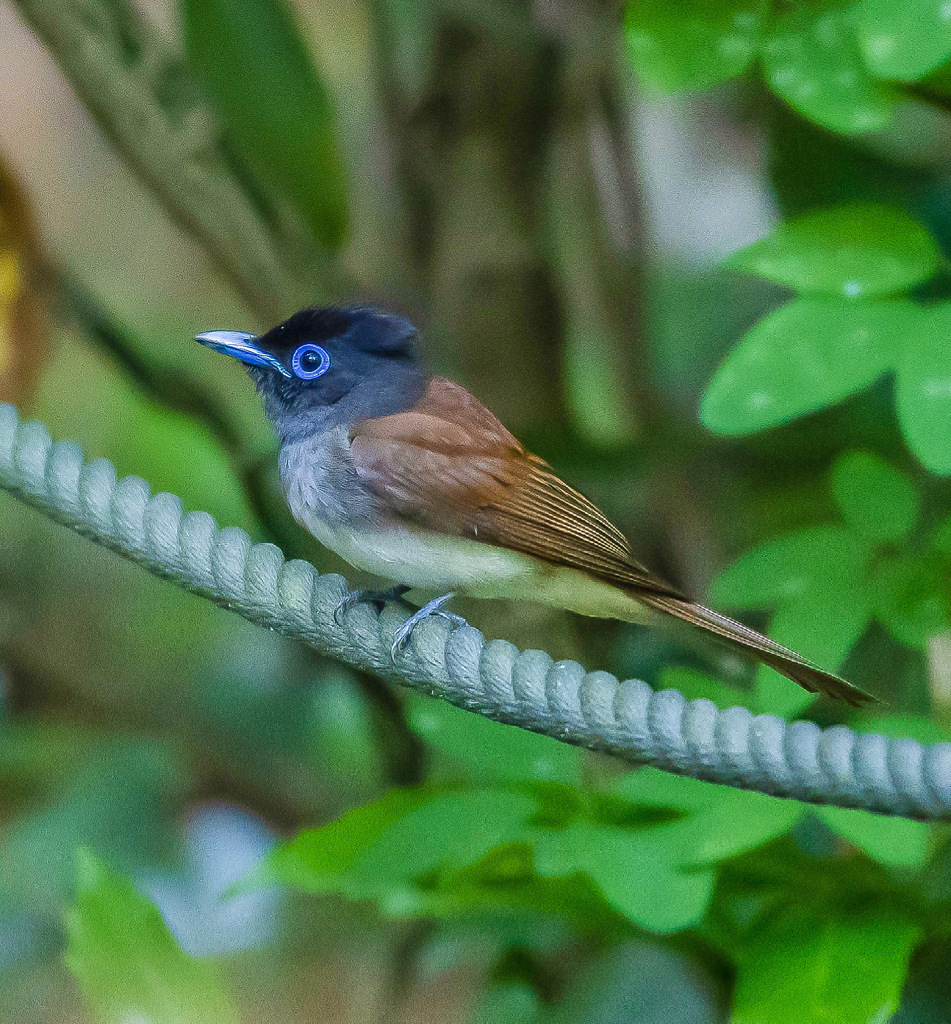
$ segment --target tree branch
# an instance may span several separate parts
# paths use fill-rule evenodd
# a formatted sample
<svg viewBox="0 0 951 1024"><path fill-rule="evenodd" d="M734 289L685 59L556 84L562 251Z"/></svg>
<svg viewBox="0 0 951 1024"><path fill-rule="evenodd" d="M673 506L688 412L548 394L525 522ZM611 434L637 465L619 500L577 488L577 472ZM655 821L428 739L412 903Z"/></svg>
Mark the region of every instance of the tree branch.
<svg viewBox="0 0 951 1024"><path fill-rule="evenodd" d="M142 180L156 193L171 216L198 240L263 322L270 322L311 301L321 274L328 270L326 254L321 254L301 219L252 184L227 147L183 61L126 0L14 0L24 17L46 44L83 103Z"/></svg>

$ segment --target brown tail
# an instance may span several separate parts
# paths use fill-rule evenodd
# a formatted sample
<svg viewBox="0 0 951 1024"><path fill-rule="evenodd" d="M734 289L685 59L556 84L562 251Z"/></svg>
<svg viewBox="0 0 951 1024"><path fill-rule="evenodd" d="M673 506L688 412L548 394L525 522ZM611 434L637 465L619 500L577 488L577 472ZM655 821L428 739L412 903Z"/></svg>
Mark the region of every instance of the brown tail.
<svg viewBox="0 0 951 1024"><path fill-rule="evenodd" d="M698 627L726 641L729 646L749 654L809 691L823 693L857 707L870 702L877 702L877 698L836 675L824 671L796 653L742 624L701 605L661 594L638 590L637 598L650 607L669 614Z"/></svg>

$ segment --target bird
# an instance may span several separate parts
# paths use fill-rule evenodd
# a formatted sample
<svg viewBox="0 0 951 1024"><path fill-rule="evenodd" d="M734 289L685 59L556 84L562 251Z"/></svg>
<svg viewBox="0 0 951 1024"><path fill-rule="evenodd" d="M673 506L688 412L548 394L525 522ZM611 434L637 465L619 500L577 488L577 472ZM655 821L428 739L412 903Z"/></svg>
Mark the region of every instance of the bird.
<svg viewBox="0 0 951 1024"><path fill-rule="evenodd" d="M558 476L547 462L527 450L471 392L446 377L429 374L419 353L417 329L408 318L378 305L354 304L305 308L263 334L218 329L196 335L197 342L244 363L280 441L279 464L282 489L294 518L322 544L354 566L394 584L390 589L354 591L339 607L341 614L360 600L380 603L415 590L440 593L407 619L393 640L394 659L418 623L433 613L464 622L443 607L454 595L538 602L587 616L651 625L685 621L737 652L768 665L810 692L826 694L856 707L876 698L749 627L700 604L636 559L628 539L592 502Z"/></svg>

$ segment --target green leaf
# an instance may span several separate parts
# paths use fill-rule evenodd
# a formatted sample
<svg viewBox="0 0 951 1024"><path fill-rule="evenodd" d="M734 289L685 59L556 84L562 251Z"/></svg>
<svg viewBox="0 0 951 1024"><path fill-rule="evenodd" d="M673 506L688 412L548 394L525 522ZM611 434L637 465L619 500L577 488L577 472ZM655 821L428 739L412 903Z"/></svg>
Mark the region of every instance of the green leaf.
<svg viewBox="0 0 951 1024"><path fill-rule="evenodd" d="M789 831L806 812L802 804L671 774L646 767L622 777L614 787L614 794L638 808L669 808L681 811L684 815L677 820L652 827L644 833L666 852L667 859L683 867L708 866L756 848Z"/></svg>
<svg viewBox="0 0 951 1024"><path fill-rule="evenodd" d="M411 727L422 739L464 766L470 776L484 780L521 782L526 780L577 784L580 780L580 750L551 738L499 723L454 707L444 702L428 699L410 700L409 717Z"/></svg>
<svg viewBox="0 0 951 1024"><path fill-rule="evenodd" d="M751 851L789 832L806 813L802 805L796 802L723 787L724 793L703 812L658 828L657 842L662 841L677 863L687 867L715 864Z"/></svg>
<svg viewBox="0 0 951 1024"><path fill-rule="evenodd" d="M751 704L757 713L771 714L789 720L796 719L818 700L818 695L807 691L774 670L764 666L758 666L756 673L753 698Z"/></svg>
<svg viewBox="0 0 951 1024"><path fill-rule="evenodd" d="M104 1024L237 1024L238 1014L211 964L191 957L181 950L163 922L159 911L125 879L109 871L96 857L82 850L78 858L79 876L75 903L67 916L67 965L77 979L88 1005Z"/></svg>
<svg viewBox="0 0 951 1024"><path fill-rule="evenodd" d="M347 186L332 102L316 71L284 0L182 0L183 31L190 64L223 122L233 147L260 179L283 191L308 219L318 240L329 246L339 246L346 236L348 219Z"/></svg>
<svg viewBox="0 0 951 1024"><path fill-rule="evenodd" d="M890 867L916 868L922 866L928 859L930 830L928 824L903 818L882 816L865 811L831 807L819 807L814 811L833 830L876 860Z"/></svg>
<svg viewBox="0 0 951 1024"><path fill-rule="evenodd" d="M862 295L886 295L901 292L932 277L940 265L940 250L927 230L900 208L873 204L853 204L808 213L783 224L768 237L736 253L727 260L727 265L805 292L833 293L852 298Z"/></svg>
<svg viewBox="0 0 951 1024"><path fill-rule="evenodd" d="M922 648L931 637L939 634L949 627L949 619L946 597L946 567L939 562L923 555L903 556L881 559L875 567L871 580L871 590L875 605L875 613L899 642L916 649Z"/></svg>
<svg viewBox="0 0 951 1024"><path fill-rule="evenodd" d="M919 513L918 493L909 478L874 453L853 451L842 454L836 461L832 470L832 488L835 499L848 523L857 531L872 540L885 541L898 541L907 537L914 527Z"/></svg>
<svg viewBox="0 0 951 1024"><path fill-rule="evenodd" d="M775 19L764 44L763 63L766 80L772 89L802 115L827 128L846 133L867 133L882 129L889 123L897 97L896 93L873 78L864 65L850 11L833 3L796 4Z"/></svg>
<svg viewBox="0 0 951 1024"><path fill-rule="evenodd" d="M802 805L665 773L653 768L643 768L622 777L613 788L613 796L634 811L662 809L680 813L671 821L635 826L588 820L576 821L561 830L535 830L533 841L537 872L544 877L586 873L614 908L642 927L663 933L691 926L702 916L710 899L714 878L712 865L756 848L789 831L805 812Z"/></svg>
<svg viewBox="0 0 951 1024"><path fill-rule="evenodd" d="M794 1006L796 1024L884 1024L896 1009L910 956L919 935L918 927L885 911L865 914L857 907L848 916L838 919L805 909L773 920L756 934L740 962L734 996L732 1024L788 1024Z"/></svg>
<svg viewBox="0 0 951 1024"><path fill-rule="evenodd" d="M919 314L918 307L907 301L871 301L858 303L845 299L811 297L795 300L773 312L753 327L730 353L715 374L701 403L701 420L710 430L727 435L743 435L774 426L832 405L872 384L880 375L895 366L904 336L915 327Z"/></svg>
<svg viewBox="0 0 951 1024"><path fill-rule="evenodd" d="M923 312L914 322L909 322L905 331L903 351L898 363L896 397L898 416L908 445L920 461L933 473L951 476L951 340L951 303L943 302Z"/></svg>
<svg viewBox="0 0 951 1024"><path fill-rule="evenodd" d="M537 872L544 877L572 875L581 871L590 877L613 908L640 926L652 931L664 933L683 929L697 923L703 915L712 895L716 875L708 868L682 870L672 863L663 846L654 835L659 829L618 828L586 822L577 822L560 831L539 831L534 841Z"/></svg>
<svg viewBox="0 0 951 1024"><path fill-rule="evenodd" d="M418 913L422 899L415 882L423 876L438 870L453 870L476 862L496 846L521 839L537 804L524 794L491 790L473 790L459 793L417 790L392 792L378 801L350 812L325 827L304 831L271 853L255 876L262 881L287 884L312 893L338 892L355 899L375 899L383 911L394 916Z"/></svg>
<svg viewBox="0 0 951 1024"><path fill-rule="evenodd" d="M930 177L924 167L911 168L903 158L901 166L886 157L881 148L857 147L853 138L847 135L835 135L798 115L787 106L776 103L768 115L770 182L783 216L794 216L821 207L860 201L905 207L919 188L926 188ZM919 110L919 104L908 104L912 109Z"/></svg>
<svg viewBox="0 0 951 1024"><path fill-rule="evenodd" d="M807 812L801 803L673 775L651 768L644 768L624 776L614 787L615 793L637 806L676 808L686 813L684 818L649 829L648 834L652 841L667 851L666 858L683 867L708 866L754 849L788 832Z"/></svg>
<svg viewBox="0 0 951 1024"><path fill-rule="evenodd" d="M627 12L627 41L631 61L638 75L646 82L663 90L702 89L742 74L750 64L758 47L766 5L762 0L687 0L674 4L660 0L631 0Z"/></svg>
<svg viewBox="0 0 951 1024"><path fill-rule="evenodd" d="M938 555L946 557L951 557L951 515L940 522L930 533L928 540L929 547Z"/></svg>
<svg viewBox="0 0 951 1024"><path fill-rule="evenodd" d="M857 731L870 734L878 734L890 737L913 739L926 744L951 741L951 732L925 716L908 713L893 713L886 715L864 715L852 722L852 727Z"/></svg>
<svg viewBox="0 0 951 1024"><path fill-rule="evenodd" d="M495 937L509 933L513 944L531 948L552 942L552 932L561 931L568 922L583 931L615 932L626 929L626 924L585 874L576 874L569 877L540 878L535 872L533 847L526 841L506 844L496 848L475 864L439 877L435 884L429 883L418 894L417 913L440 918L468 920L477 929L487 918L500 927Z"/></svg>
<svg viewBox="0 0 951 1024"><path fill-rule="evenodd" d="M880 78L911 82L921 78L945 63L951 56L951 21L945 0L903 0L897 3L892 0L863 0L856 6L857 29L866 65L873 74Z"/></svg>
<svg viewBox="0 0 951 1024"><path fill-rule="evenodd" d="M688 701L703 698L710 700L721 710L736 706L744 706L750 696L742 690L724 683L704 673L681 666L663 668L659 675L657 689L678 689Z"/></svg>
<svg viewBox="0 0 951 1024"><path fill-rule="evenodd" d="M617 796L640 807L661 808L673 808L688 814L701 812L716 801L720 788L714 784L684 776L680 776L647 766L625 774L614 784L613 791Z"/></svg>
<svg viewBox="0 0 951 1024"><path fill-rule="evenodd" d="M808 528L758 545L718 575L711 589L711 600L716 604L731 608L750 609L764 608L814 593L840 593L844 586L865 574L872 553L871 546L864 540L841 526L818 526Z"/></svg>
<svg viewBox="0 0 951 1024"><path fill-rule="evenodd" d="M528 984L510 981L495 986L483 995L475 1011L468 1020L468 1024L530 1024L534 1021L542 1019L544 1007L539 997Z"/></svg>
<svg viewBox="0 0 951 1024"><path fill-rule="evenodd" d="M677 841L683 843L683 862L689 864L715 864L758 848L791 831L806 813L803 804L792 801L722 786L724 791L720 798L701 815L665 827L668 834L668 840L678 832Z"/></svg>
<svg viewBox="0 0 951 1024"><path fill-rule="evenodd" d="M380 840L389 828L434 797L432 792L422 789L393 789L377 800L349 811L340 818L321 827L302 831L293 839L274 848L254 870L251 881L264 884L276 882L313 892L333 891L338 887L340 879L353 869L367 850Z"/></svg>
<svg viewBox="0 0 951 1024"><path fill-rule="evenodd" d="M837 671L870 624L872 616L872 597L857 577L851 586L837 594L830 591L806 594L781 605L770 623L769 634L771 638L797 652L826 670ZM768 667L760 666L757 671L755 686L755 706L758 711L793 718L818 698Z"/></svg>

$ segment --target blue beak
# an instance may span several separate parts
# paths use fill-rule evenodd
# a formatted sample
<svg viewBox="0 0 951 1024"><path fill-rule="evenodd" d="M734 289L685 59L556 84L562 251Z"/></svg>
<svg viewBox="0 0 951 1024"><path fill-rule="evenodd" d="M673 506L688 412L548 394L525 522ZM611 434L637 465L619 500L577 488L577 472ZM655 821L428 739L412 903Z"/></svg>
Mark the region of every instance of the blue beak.
<svg viewBox="0 0 951 1024"><path fill-rule="evenodd" d="M223 330L216 330L196 335L196 341L216 351L233 357L246 364L265 367L278 371L285 377L291 378L292 374L281 363L277 358L261 349L255 344L256 338L251 333Z"/></svg>

